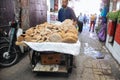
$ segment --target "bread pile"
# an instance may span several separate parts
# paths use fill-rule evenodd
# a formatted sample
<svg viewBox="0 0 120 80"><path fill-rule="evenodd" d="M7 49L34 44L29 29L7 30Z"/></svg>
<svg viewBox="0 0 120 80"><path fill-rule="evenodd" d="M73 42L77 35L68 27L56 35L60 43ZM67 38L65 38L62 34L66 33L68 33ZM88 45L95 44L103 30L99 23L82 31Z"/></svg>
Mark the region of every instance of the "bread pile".
<svg viewBox="0 0 120 80"><path fill-rule="evenodd" d="M33 27L27 30L26 30L25 34L23 34L17 38L17 42L27 41L28 42L60 42L71 43L75 43L78 39L78 32L74 25L73 26L73 21L69 19L67 19L59 25L58 24L54 24L45 22L46 23L38 25L35 27Z"/></svg>

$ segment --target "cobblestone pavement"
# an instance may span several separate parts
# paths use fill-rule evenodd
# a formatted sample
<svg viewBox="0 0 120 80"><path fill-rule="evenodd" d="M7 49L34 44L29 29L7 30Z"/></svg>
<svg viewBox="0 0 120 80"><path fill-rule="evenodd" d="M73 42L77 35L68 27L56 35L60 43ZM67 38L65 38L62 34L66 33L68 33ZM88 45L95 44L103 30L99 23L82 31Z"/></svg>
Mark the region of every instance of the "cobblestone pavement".
<svg viewBox="0 0 120 80"><path fill-rule="evenodd" d="M46 76L41 74L33 73L31 70L30 64L28 56L25 56L20 62L13 66L6 68L0 68L0 80L120 80L120 68L119 66L108 51L105 46L104 43L99 42L99 41L95 33L89 32L87 27L84 27L84 31L80 34L79 35L79 39L81 42L81 51L79 55L75 57L75 60L76 68L73 68L73 72L68 76L70 77L64 77L60 74L58 74L56 75L60 75L58 76L55 75L57 74L53 74L52 76Z"/></svg>

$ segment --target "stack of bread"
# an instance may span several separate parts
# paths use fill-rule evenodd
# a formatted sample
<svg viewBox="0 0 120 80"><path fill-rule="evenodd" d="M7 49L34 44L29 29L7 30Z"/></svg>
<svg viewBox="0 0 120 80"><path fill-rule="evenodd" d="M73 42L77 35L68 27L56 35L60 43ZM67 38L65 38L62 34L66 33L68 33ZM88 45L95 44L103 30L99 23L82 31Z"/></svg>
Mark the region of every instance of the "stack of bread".
<svg viewBox="0 0 120 80"><path fill-rule="evenodd" d="M65 21L58 25L59 24L54 24L45 22L44 24L37 25L36 27L28 28L30 29L26 30L25 34L20 35L17 39L17 42L27 41L28 42L59 42L72 43L76 43L76 42L78 39L78 32L74 25L73 26L73 21L69 19L66 19Z"/></svg>

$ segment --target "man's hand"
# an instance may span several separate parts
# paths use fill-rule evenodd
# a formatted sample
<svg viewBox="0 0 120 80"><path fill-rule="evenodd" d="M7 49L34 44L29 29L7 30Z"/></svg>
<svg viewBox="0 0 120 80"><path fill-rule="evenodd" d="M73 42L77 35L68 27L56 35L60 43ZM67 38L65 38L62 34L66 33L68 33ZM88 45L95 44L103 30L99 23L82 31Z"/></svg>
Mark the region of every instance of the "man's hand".
<svg viewBox="0 0 120 80"><path fill-rule="evenodd" d="M73 24L74 25L76 26L77 25L77 21L74 21Z"/></svg>

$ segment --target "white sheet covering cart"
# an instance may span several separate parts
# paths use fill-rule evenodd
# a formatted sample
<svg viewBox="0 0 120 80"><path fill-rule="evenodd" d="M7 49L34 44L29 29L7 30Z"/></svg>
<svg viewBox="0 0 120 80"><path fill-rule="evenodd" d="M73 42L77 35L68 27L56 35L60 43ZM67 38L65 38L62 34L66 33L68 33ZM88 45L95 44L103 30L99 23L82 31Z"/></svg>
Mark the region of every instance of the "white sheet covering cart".
<svg viewBox="0 0 120 80"><path fill-rule="evenodd" d="M36 72L55 72L70 73L72 71L73 61L73 56L75 56L79 55L80 51L81 44L79 40L75 43L66 43L50 42L44 42L40 43L30 42L24 42L26 45L30 47L33 51L34 52L30 53L31 55L30 59L31 59L32 66L32 70ZM50 54L53 53L60 54L62 55L61 60L59 64L55 64L45 65L41 64L41 55L44 54ZM49 57L50 60L52 60L52 57Z"/></svg>

